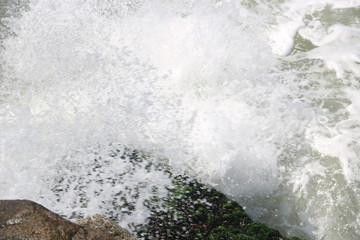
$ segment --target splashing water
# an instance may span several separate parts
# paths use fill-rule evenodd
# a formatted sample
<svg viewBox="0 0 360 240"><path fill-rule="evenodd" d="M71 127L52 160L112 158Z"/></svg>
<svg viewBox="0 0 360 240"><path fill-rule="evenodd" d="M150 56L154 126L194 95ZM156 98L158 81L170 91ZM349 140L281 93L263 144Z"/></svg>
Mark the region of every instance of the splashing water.
<svg viewBox="0 0 360 240"><path fill-rule="evenodd" d="M317 1L205 0L201 1L153 0L106 1L88 0L21 0L0 2L1 51L0 109L0 198L25 198L38 201L70 218L99 213L105 213L123 223L141 223L147 216L141 201L151 199L155 193L161 196L171 181L165 173L138 163L134 169L125 146L150 153L152 163L165 156L173 168L186 172L237 200L255 220L263 221L289 235L296 235L305 239L355 239L359 236L360 158L360 1ZM136 212L117 215L111 201L121 193ZM73 216L75 207L78 216Z"/></svg>

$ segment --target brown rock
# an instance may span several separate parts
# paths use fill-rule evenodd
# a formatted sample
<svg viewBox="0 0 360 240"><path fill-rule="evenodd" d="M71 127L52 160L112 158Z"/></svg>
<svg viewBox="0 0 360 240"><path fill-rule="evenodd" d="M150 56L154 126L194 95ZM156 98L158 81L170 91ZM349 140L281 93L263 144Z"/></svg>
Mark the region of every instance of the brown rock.
<svg viewBox="0 0 360 240"><path fill-rule="evenodd" d="M85 226L81 226L66 220L38 204L34 202L26 200L0 200L0 240L110 240L117 239L107 233Z"/></svg>
<svg viewBox="0 0 360 240"><path fill-rule="evenodd" d="M93 229L108 233L113 237L114 237L114 240L138 240L134 236L130 234L127 230L121 227L115 222L103 217L100 215L94 215L83 219L82 219L76 222L78 224L85 227L89 227Z"/></svg>

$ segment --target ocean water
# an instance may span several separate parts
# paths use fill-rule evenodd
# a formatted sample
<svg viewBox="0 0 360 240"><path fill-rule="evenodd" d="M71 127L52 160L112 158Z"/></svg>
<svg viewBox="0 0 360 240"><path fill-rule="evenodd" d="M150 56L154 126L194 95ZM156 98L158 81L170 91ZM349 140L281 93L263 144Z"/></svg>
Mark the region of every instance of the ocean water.
<svg viewBox="0 0 360 240"><path fill-rule="evenodd" d="M360 0L350 0L142 0L0 0L0 199L23 198L35 200L71 219L98 213L117 219L120 224L142 223L149 214L142 202L166 195L166 187L172 183L168 175L149 164L166 162L177 171L184 172L221 191L239 202L253 219L277 228L284 234L315 240L355 240L360 238L360 105ZM146 162L134 162L133 149L146 153ZM123 203L122 214L114 205Z"/></svg>

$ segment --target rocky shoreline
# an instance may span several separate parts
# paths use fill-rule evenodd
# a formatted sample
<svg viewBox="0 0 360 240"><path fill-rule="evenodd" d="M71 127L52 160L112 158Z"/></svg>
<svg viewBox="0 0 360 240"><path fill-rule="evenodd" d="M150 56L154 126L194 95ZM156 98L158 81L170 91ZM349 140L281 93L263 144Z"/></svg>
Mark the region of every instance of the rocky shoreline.
<svg viewBox="0 0 360 240"><path fill-rule="evenodd" d="M268 227L264 224L253 222L238 203L229 199L222 193L199 182L195 179L181 174L175 174L165 161L158 161L145 153L131 149L124 151L111 151L109 155L116 163L127 166L126 171L120 172L116 175L110 175L103 169L107 162L94 157L94 164L85 167L87 171L80 169L73 173L79 175L71 181L64 181L61 177L52 189L59 197L58 201L48 206L43 207L37 203L26 200L0 200L0 240L76 240L119 239L132 240L136 239L167 240L179 239L192 240L301 240L295 237L286 238L278 231ZM83 174L87 176L96 175L92 183L102 183L106 180L115 186L123 187L129 191L118 191L111 203L106 202L98 209L106 209L101 214L88 217L86 213L90 211L87 204L92 198L84 192L79 192L79 198L78 205L72 205L72 211L66 215L59 215L46 208L54 209L57 203L61 205L62 194L67 192L71 184L75 185L77 189L86 189L89 183L82 180ZM151 178L143 178L148 182L138 181L129 186L125 185L131 182L136 171L141 171L142 175L149 173L158 173ZM139 222L126 221L125 228L130 230L131 234L117 223L124 224L123 218L138 214L142 215L143 221ZM160 176L167 180L165 186L155 184L158 180L154 176ZM150 189L139 187L150 183L148 181L153 181ZM147 193L147 198L141 195Z"/></svg>
<svg viewBox="0 0 360 240"><path fill-rule="evenodd" d="M133 235L113 221L99 215L92 216L73 222L67 220L36 203L28 200L0 200L0 240L111 240L162 239L195 239L218 240L301 240L295 237L289 238L283 237L278 231L260 223L253 222L236 202L228 199L223 194L192 179L179 175L173 178L174 187L170 189L167 197L161 200L161 206L152 205L151 215L144 224L134 225ZM156 202L161 199L152 199Z"/></svg>

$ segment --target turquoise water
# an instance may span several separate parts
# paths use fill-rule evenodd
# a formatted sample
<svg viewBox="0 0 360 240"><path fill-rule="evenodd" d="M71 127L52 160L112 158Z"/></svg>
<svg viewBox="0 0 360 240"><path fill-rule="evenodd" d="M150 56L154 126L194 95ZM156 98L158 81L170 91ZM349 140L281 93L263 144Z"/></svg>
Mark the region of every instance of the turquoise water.
<svg viewBox="0 0 360 240"><path fill-rule="evenodd" d="M264 222L289 235L295 235L308 239L357 239L360 234L359 223L360 137L360 29L360 1L318 1L219 1L134 0L130 1L63 0L26 0L20 1L0 1L1 22L0 134L0 198L25 198L35 200L68 217L74 218L97 213L112 215L112 201L122 192L123 196L132 196L132 188L137 196L130 199L136 207L127 214L113 216L123 225L143 222L148 213L141 203L152 197L154 185L159 188L157 194L164 195L170 180L160 171L145 171L143 166L133 170L128 158L121 160L111 154L115 151L125 152L127 146L150 153L152 162L166 158L174 169L186 172L237 200L255 220ZM74 208L79 216L73 216Z"/></svg>

